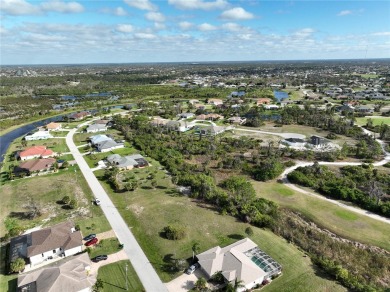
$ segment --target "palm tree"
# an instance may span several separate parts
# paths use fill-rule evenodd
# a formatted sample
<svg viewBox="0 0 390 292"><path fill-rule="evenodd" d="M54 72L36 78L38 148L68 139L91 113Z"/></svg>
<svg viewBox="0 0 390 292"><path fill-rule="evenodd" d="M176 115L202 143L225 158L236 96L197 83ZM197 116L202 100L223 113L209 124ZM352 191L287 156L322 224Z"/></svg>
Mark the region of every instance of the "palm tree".
<svg viewBox="0 0 390 292"><path fill-rule="evenodd" d="M205 290L207 286L207 282L205 278L201 277L196 281L194 288L197 290L195 291L201 291Z"/></svg>
<svg viewBox="0 0 390 292"><path fill-rule="evenodd" d="M195 242L192 246L193 258L194 261L195 255L196 254L200 251L200 246L199 242Z"/></svg>
<svg viewBox="0 0 390 292"><path fill-rule="evenodd" d="M244 288L245 286L243 285L243 281L239 280L236 278L234 281L234 283L230 282L226 287L226 292L235 292L240 288Z"/></svg>

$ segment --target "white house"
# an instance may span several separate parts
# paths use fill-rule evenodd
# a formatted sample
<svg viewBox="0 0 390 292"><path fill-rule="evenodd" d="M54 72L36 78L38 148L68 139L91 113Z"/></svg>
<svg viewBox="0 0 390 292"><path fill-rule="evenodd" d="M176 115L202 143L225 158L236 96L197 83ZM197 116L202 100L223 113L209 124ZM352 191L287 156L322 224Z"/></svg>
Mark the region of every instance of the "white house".
<svg viewBox="0 0 390 292"><path fill-rule="evenodd" d="M221 271L223 276L227 282L242 281L243 287L236 290L240 292L252 288L275 275L281 273L281 266L269 256L259 249L257 245L253 241L247 238L241 240L223 248L218 246L197 255L201 268L209 279L217 272Z"/></svg>
<svg viewBox="0 0 390 292"><path fill-rule="evenodd" d="M263 105L264 108L270 110L280 109L279 108L279 106L274 104L267 104Z"/></svg>
<svg viewBox="0 0 390 292"><path fill-rule="evenodd" d="M75 230L74 225L72 222L67 221L48 228L43 229L27 234L12 238L10 244L10 262L11 262L20 257L25 259L30 266L33 266L45 262L50 262L50 260L60 257L66 257L81 252L83 246L81 232Z"/></svg>
<svg viewBox="0 0 390 292"><path fill-rule="evenodd" d="M26 141L41 140L49 139L54 137L48 132L50 131L37 131L37 132L30 134L29 134L24 137Z"/></svg>

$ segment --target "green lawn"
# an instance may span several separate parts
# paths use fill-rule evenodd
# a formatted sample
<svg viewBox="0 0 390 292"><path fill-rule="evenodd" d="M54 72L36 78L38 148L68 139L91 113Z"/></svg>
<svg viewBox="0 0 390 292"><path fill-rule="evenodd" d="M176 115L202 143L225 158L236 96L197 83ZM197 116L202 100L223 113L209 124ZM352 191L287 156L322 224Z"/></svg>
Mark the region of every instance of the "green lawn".
<svg viewBox="0 0 390 292"><path fill-rule="evenodd" d="M98 255L107 255L115 253L119 251L120 251L119 244L120 244L117 238L106 238L108 239L103 239L98 242L98 244L93 247L90 248L89 254L90 258L92 258Z"/></svg>
<svg viewBox="0 0 390 292"><path fill-rule="evenodd" d="M138 170L133 173L140 182L140 186L136 191L128 192L114 193L106 183L102 183L125 220L131 229L152 264L163 281L167 282L182 274L182 271L176 272L171 271L172 259L189 259L192 255L191 248L194 242L200 242L201 252L217 245L225 246L243 238L245 229L248 225L230 216L224 216L215 211L212 206L207 205L193 199L178 195L162 170L157 170L160 166L157 161L152 161L152 167ZM284 274L279 280L275 282L276 287L320 287L319 291L346 291L341 286L332 281L320 277L308 259L294 246L269 231L253 227L255 231L252 239L266 252L273 257L283 266ZM187 233L185 238L179 241L167 240L161 236L161 230L169 224L178 224L184 226ZM156 171L157 187L152 190L147 175ZM101 176L105 171L97 171L97 177Z"/></svg>
<svg viewBox="0 0 390 292"><path fill-rule="evenodd" d="M112 292L119 291L126 291L126 264L128 268L127 275L128 291L132 291L136 292L145 291L134 269L129 261L124 260L118 262L107 265L99 268L98 273L98 279L100 279L104 282L104 286L102 291Z"/></svg>
<svg viewBox="0 0 390 292"><path fill-rule="evenodd" d="M358 117L360 118L356 118L356 124L363 126L365 126L367 122L368 119L371 118L374 126L384 124L390 125L390 117Z"/></svg>
<svg viewBox="0 0 390 292"><path fill-rule="evenodd" d="M319 225L343 237L358 241L364 243L381 247L390 251L390 238L389 225L387 224L353 212L348 211L334 204L301 193L290 189L284 185L274 182L260 182L252 181L258 195L276 202L283 207L287 207L300 212Z"/></svg>

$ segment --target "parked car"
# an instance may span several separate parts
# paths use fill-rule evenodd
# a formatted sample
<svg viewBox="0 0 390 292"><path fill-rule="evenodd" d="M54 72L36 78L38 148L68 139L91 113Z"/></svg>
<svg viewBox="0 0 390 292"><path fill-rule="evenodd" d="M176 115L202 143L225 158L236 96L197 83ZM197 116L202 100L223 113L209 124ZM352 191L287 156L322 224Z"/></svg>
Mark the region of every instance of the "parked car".
<svg viewBox="0 0 390 292"><path fill-rule="evenodd" d="M90 234L82 239L85 241L88 241L96 237L96 234Z"/></svg>
<svg viewBox="0 0 390 292"><path fill-rule="evenodd" d="M96 244L98 242L98 238L94 237L96 238L94 238L90 240L85 243L85 246L90 246Z"/></svg>
<svg viewBox="0 0 390 292"><path fill-rule="evenodd" d="M195 270L199 268L200 266L200 264L198 263L196 263L192 265L186 270L187 275L188 274L189 275L195 272Z"/></svg>
<svg viewBox="0 0 390 292"><path fill-rule="evenodd" d="M99 206L101 203L99 199L95 198L95 200L94 201L97 206Z"/></svg>
<svg viewBox="0 0 390 292"><path fill-rule="evenodd" d="M99 255L93 258L92 259L93 262L98 262L103 260L107 260L108 256L106 255Z"/></svg>

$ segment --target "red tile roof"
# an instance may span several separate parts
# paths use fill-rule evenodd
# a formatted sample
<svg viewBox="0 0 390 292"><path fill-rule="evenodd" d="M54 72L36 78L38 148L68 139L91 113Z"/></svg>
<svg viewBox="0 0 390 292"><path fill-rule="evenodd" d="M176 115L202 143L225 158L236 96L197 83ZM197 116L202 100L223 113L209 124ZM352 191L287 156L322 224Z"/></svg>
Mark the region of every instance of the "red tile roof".
<svg viewBox="0 0 390 292"><path fill-rule="evenodd" d="M31 156L42 156L42 157L46 156L50 156L54 154L54 153L52 150L48 149L44 146L32 146L19 153L19 155L21 158Z"/></svg>

